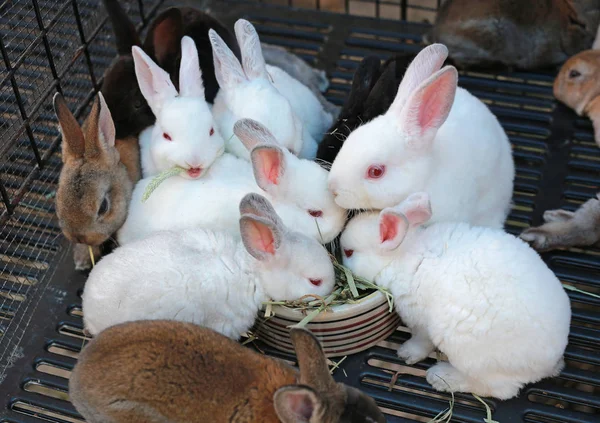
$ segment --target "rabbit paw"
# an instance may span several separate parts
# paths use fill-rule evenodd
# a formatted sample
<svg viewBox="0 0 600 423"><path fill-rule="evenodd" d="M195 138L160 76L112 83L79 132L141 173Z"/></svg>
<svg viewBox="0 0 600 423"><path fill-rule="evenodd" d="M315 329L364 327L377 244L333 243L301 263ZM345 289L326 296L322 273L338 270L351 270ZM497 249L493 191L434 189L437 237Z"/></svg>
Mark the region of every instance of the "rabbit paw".
<svg viewBox="0 0 600 423"><path fill-rule="evenodd" d="M442 392L467 392L471 391L471 385L467 376L462 373L454 367L448 362L439 362L426 371L426 381L435 389Z"/></svg>
<svg viewBox="0 0 600 423"><path fill-rule="evenodd" d="M83 271L91 269L93 264L90 255L89 246L82 244L76 244L73 248L73 257L76 271ZM95 262L100 258L101 253L99 247L92 247Z"/></svg>
<svg viewBox="0 0 600 423"><path fill-rule="evenodd" d="M570 220L576 213L565 210L558 209L556 210L548 210L544 212L543 216L544 222L558 222Z"/></svg>
<svg viewBox="0 0 600 423"><path fill-rule="evenodd" d="M434 350L434 345L428 340L420 339L412 337L412 338L402 344L402 346L398 349L397 353L399 357L404 360L406 364L411 365L421 361L428 357L430 353Z"/></svg>

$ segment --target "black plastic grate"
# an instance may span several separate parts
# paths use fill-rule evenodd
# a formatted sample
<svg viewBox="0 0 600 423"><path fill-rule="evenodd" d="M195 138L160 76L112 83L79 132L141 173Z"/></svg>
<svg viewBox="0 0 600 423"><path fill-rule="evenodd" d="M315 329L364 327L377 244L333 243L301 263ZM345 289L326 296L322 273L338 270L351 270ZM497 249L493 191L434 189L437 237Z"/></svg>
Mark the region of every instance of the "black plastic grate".
<svg viewBox="0 0 600 423"><path fill-rule="evenodd" d="M37 73L38 66L47 72L48 66L40 64L28 67L29 79L20 79L29 102L34 106L25 119L15 107L11 83L4 73L0 74L0 116L1 140L0 180L10 198L21 201L12 216L0 222L0 329L5 334L0 340L0 396L7 408L0 411L0 422L78 422L79 416L66 400L68 377L84 341L82 329L80 294L86 277L75 272L54 218L53 198L46 198L54 191L60 165L59 155L53 152L58 136L50 103L51 94L38 88L41 81L52 84L57 80ZM506 228L515 234L531 224L540 224L543 210L560 207L575 208L598 190L600 179L600 152L594 142L590 123L577 117L552 98L553 73L462 73L459 83L487 103L500 120L513 144L517 172L513 208ZM395 52L418 51L426 25L364 18L238 2L202 2L230 25L241 15L250 18L256 25L263 41L285 46L313 64L327 70L332 84L326 96L339 105L349 91L353 71L364 56L375 53L383 59ZM569 291L573 309L572 330L566 356L567 366L560 377L527 387L519 398L505 402L486 400L498 422L573 423L600 422L600 299ZM395 350L409 335L402 327L387 340L365 353L347 357L335 374L336 379L369 392L388 413L390 422L426 422L448 406L449 395L434 392L424 379L425 370L435 362L434 356L414 366L406 366L395 356ZM108 25L99 26L105 14L93 0L77 0L85 41L90 37L89 56L76 50L83 44L73 13L73 1L46 1L40 7L45 26L58 18L61 23L47 30L56 72L71 107L85 110L102 72L114 57ZM558 251L543 256L563 282L600 295L600 249ZM456 396L453 422L481 422L485 416L485 407L471 396L461 394ZM32 52L43 51L37 46L27 50L37 35L21 30L19 35L31 41L10 44L12 55L17 48L26 53L25 62L42 60ZM27 118L45 165L41 171L36 170L37 159L26 130L21 130ZM18 38L9 28L2 8L0 35L5 46L7 37ZM293 362L293 358L256 342L256 346L267 353ZM22 10L31 2L20 1L10 6ZM131 16L136 17L138 3L134 3ZM143 3L147 14L153 1ZM35 112L35 102L44 104Z"/></svg>

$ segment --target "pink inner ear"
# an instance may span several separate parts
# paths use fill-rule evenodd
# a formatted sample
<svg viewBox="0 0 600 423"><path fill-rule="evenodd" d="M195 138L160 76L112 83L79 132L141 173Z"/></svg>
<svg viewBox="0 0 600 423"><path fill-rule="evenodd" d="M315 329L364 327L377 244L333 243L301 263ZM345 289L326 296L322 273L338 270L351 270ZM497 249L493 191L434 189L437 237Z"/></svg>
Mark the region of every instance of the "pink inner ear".
<svg viewBox="0 0 600 423"><path fill-rule="evenodd" d="M296 416L301 417L303 421L309 421L313 414L314 410L314 406L310 398L307 394L301 393L288 393L286 399L289 408Z"/></svg>
<svg viewBox="0 0 600 423"><path fill-rule="evenodd" d="M265 179L267 179L271 184L276 185L278 184L279 180L281 165L281 158L278 151L273 149L261 149L258 153L261 160L261 171Z"/></svg>
<svg viewBox="0 0 600 423"><path fill-rule="evenodd" d="M380 242L382 243L393 240L398 234L398 230L400 218L398 216L391 214L384 214L380 220Z"/></svg>
<svg viewBox="0 0 600 423"><path fill-rule="evenodd" d="M255 248L261 251L274 255L275 253L275 242L272 231L268 226L256 221L250 222L248 238Z"/></svg>

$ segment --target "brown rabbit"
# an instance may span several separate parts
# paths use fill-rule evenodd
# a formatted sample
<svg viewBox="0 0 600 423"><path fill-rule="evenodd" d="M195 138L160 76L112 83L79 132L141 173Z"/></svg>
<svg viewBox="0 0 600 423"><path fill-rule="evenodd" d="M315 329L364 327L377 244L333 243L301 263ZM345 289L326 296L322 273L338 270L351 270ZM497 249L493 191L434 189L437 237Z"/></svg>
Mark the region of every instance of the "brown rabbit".
<svg viewBox="0 0 600 423"><path fill-rule="evenodd" d="M139 145L136 138L115 139L115 127L109 110L100 92L95 100L89 115L82 128L69 109L62 95L58 93L54 96L54 106L62 134L62 159L63 163L56 195L56 210L60 226L65 236L75 244L73 251L76 270L87 270L92 264L88 246L92 246L96 257L100 256L100 246L108 240L125 221L134 183L141 178Z"/></svg>
<svg viewBox="0 0 600 423"><path fill-rule="evenodd" d="M299 362L299 372L282 361L259 354L212 330L189 323L159 320L131 322L111 327L100 333L82 352L70 378L69 392L71 401L88 423L187 422L264 422L349 423L386 422L385 418L372 398L356 389L334 381L329 372L324 354L316 338L306 329L291 329L290 334Z"/></svg>
<svg viewBox="0 0 600 423"><path fill-rule="evenodd" d="M554 94L556 98L574 110L578 115L587 116L591 119L594 127L594 134L596 142L600 147L600 50L586 50L572 57L564 64L554 82Z"/></svg>
<svg viewBox="0 0 600 423"><path fill-rule="evenodd" d="M533 1L511 0L448 0L439 10L434 28L426 37L429 43L442 43L448 47L451 59L459 66L464 67L480 65L488 66L500 63L506 66L524 69L531 69L563 63L570 56L591 47L600 18L600 0L539 0Z"/></svg>
<svg viewBox="0 0 600 423"><path fill-rule="evenodd" d="M528 242L538 251L546 251L561 248L567 248L577 246L590 246L595 245L600 246L600 192L596 197L589 200L574 212L563 210L549 210L544 213L544 219L546 223L541 226L527 229L519 236L524 240Z"/></svg>

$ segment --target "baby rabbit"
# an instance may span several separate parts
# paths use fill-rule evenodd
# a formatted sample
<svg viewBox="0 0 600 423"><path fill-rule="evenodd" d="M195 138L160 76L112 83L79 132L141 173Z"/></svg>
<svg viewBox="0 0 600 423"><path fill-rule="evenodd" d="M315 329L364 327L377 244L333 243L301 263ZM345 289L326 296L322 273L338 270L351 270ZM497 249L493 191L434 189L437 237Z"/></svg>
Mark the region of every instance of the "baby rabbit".
<svg viewBox="0 0 600 423"><path fill-rule="evenodd" d="M385 423L386 419L372 398L356 389L335 381L330 374L325 356L317 339L307 329L291 328L290 334L297 356L299 372L283 361L255 352L209 329L188 323L164 321L138 321L115 326L103 332L83 349L69 381L69 396L74 405L88 423L130 423L155 421L156 415L167 422L211 422L286 423L306 422L319 423Z"/></svg>
<svg viewBox="0 0 600 423"><path fill-rule="evenodd" d="M203 175L213 163L224 151L224 141L219 131L215 129L215 123L210 109L206 101L201 72L198 61L198 54L194 41L185 35L181 40L181 63L179 81L179 93L174 86L168 74L162 69L139 47L133 47L132 53L135 65L135 70L140 89L156 117L156 124L140 133L140 142L142 158L142 168L144 177L153 176L176 165L186 169L181 175L188 178L197 178Z"/></svg>
<svg viewBox="0 0 600 423"><path fill-rule="evenodd" d="M176 8L172 7L159 14L150 25L147 35L143 44L143 51L169 74L175 87L179 86L179 71L182 52L180 48L181 38L185 35L190 36L196 44L200 53L199 64L203 71L203 80L206 92L206 100L211 104L219 88L214 73L212 50L208 37L208 30L213 29L220 35L236 55L240 57L239 47L232 34L218 21L202 11L190 7ZM117 139L132 135L137 136L142 130L154 123L155 119L151 109L146 102L136 82L132 52L132 46L142 47L142 43L139 38L135 27L117 0L103 0L115 35L117 50L119 54L116 60L105 73L102 91L115 120Z"/></svg>
<svg viewBox="0 0 600 423"><path fill-rule="evenodd" d="M143 194L153 178L145 178L138 183L134 190L129 214L118 234L118 241L122 245L144 238L152 233L163 230L181 230L186 228L199 227L225 231L239 238L239 212L237 206L245 194L252 192L267 194L285 223L296 230L323 243L331 242L341 231L345 223L346 215L345 210L336 205L332 195L327 189L327 171L314 162L298 158L280 146L270 132L257 122L242 118L234 127L234 133L251 151L251 163L227 153L219 157L201 178L192 181L176 177L165 180L146 202L142 203Z"/></svg>
<svg viewBox="0 0 600 423"><path fill-rule="evenodd" d="M380 209L394 205L405 199L412 192L426 190L431 196L436 213L433 221L463 221L482 226L501 228L509 210L513 187L514 165L508 138L496 118L484 104L465 90L457 87L457 73L455 68L448 66L438 70L448 55L444 45L434 44L423 49L412 62L406 72L394 101L387 112L353 131L345 141L332 166L329 176L329 188L333 193L337 204L347 209L369 208Z"/></svg>
<svg viewBox="0 0 600 423"><path fill-rule="evenodd" d="M217 331L235 340L251 327L263 302L271 298L278 301L293 300L313 294L323 297L331 292L335 283L333 266L326 250L315 240L286 228L267 199L257 194L247 194L239 204L241 241L225 232L193 228L177 232L171 231L160 232L140 241L118 248L95 266L89 276L82 297L85 327L93 336L114 324L143 319L171 319L196 323Z"/></svg>
<svg viewBox="0 0 600 423"><path fill-rule="evenodd" d="M267 65L264 60L258 35L252 24L240 18L235 25L235 33L242 52L242 64L235 56L218 34L214 31L209 32L213 50L216 76L221 89L215 100L213 111L223 137L228 140L226 146L227 150L239 157L249 159L248 152L232 132L234 123L241 118L252 118L267 127L284 147L300 157L311 159L315 157L318 142L332 122L332 116L324 111L319 101L308 88L279 68Z"/></svg>
<svg viewBox="0 0 600 423"><path fill-rule="evenodd" d="M350 221L341 238L345 265L358 275L390 290L395 297L395 306L403 321L411 329L412 337L399 348L398 354L408 365L424 360L437 348L448 356L449 362L440 362L428 369L427 380L436 390L454 392L470 392L483 396L491 396L504 400L516 396L523 385L557 375L564 365L562 356L567 345L571 312L569 299L555 275L527 244L499 229L473 227L466 223L439 223L425 227L418 227L431 219L432 211L428 195L424 193L414 193L397 206L375 213L361 214Z"/></svg>
<svg viewBox="0 0 600 423"><path fill-rule="evenodd" d="M57 116L62 134L62 166L56 196L56 211L59 223L64 235L74 243L73 251L76 270L87 270L92 264L88 245L92 246L95 258L99 258L101 253L100 248L125 222L133 187L140 177L139 145L135 137L115 139L115 129L110 112L101 93L95 99L90 114L81 128L61 94L56 93L53 100L55 112Z"/></svg>
<svg viewBox="0 0 600 423"><path fill-rule="evenodd" d="M445 44L449 47L451 59L459 66L487 66L499 64L524 69L533 69L562 63L569 57L591 46L600 19L600 3L596 0L556 0L519 2L512 0L447 0L438 12L435 26L426 37L428 42Z"/></svg>
<svg viewBox="0 0 600 423"><path fill-rule="evenodd" d="M539 227L526 229L519 237L528 242L538 251L546 251L561 248L566 248L580 246L600 246L600 193L598 193L595 198L590 199L574 212L563 210L549 210L545 212L543 216L546 223Z"/></svg>
<svg viewBox="0 0 600 423"><path fill-rule="evenodd" d="M580 116L586 116L590 118L593 124L595 141L600 147L600 86L597 81L600 76L600 50L586 50L572 57L564 64L554 82L554 94L556 98L574 110Z"/></svg>

